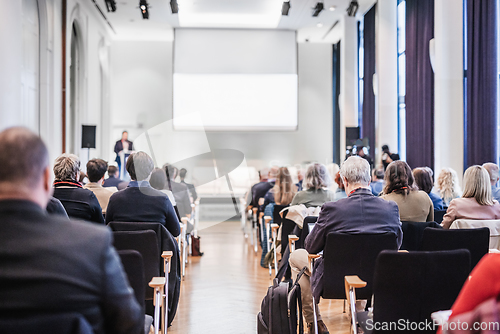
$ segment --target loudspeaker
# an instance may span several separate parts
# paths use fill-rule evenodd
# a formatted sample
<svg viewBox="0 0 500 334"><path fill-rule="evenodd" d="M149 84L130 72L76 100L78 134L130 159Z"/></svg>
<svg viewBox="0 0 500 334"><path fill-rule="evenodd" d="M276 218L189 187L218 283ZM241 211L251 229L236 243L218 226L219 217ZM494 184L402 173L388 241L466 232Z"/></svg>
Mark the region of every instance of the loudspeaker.
<svg viewBox="0 0 500 334"><path fill-rule="evenodd" d="M360 127L346 127L346 146L351 146L355 145L356 141L356 140L360 138Z"/></svg>
<svg viewBox="0 0 500 334"><path fill-rule="evenodd" d="M96 126L84 125L82 125L82 148L96 148Z"/></svg>

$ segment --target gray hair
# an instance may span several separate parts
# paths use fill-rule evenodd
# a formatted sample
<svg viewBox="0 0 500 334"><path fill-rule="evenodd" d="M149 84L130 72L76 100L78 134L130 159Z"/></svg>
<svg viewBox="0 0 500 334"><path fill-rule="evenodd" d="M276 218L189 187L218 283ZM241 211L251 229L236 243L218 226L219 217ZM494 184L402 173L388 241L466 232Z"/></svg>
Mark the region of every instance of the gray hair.
<svg viewBox="0 0 500 334"><path fill-rule="evenodd" d="M55 176L55 180L73 181L77 181L77 175L80 169L80 162L79 157L73 154L69 154L65 153L58 157L55 161L53 169Z"/></svg>
<svg viewBox="0 0 500 334"><path fill-rule="evenodd" d="M481 166L483 167L488 171L490 179L490 181L495 183L498 181L499 177L499 166L493 163L485 163Z"/></svg>
<svg viewBox="0 0 500 334"><path fill-rule="evenodd" d="M325 188L329 187L332 183L332 179L328 172L326 167L322 164L318 163L314 163L309 165L306 172L305 176L304 185L304 189L318 189Z"/></svg>
<svg viewBox="0 0 500 334"><path fill-rule="evenodd" d="M356 184L358 183L367 186L370 184L370 166L367 160L358 156L351 156L342 163L340 170L340 174L343 180L348 180L346 181L352 184Z"/></svg>

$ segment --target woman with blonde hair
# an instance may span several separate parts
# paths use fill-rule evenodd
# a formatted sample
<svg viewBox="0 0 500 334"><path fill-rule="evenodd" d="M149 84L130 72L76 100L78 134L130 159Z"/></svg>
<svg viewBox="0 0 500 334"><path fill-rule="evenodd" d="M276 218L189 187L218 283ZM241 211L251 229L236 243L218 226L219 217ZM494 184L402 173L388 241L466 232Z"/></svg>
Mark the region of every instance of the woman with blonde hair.
<svg viewBox="0 0 500 334"><path fill-rule="evenodd" d="M485 168L478 165L470 166L465 172L464 177L464 190L462 198L453 199L450 204L446 214L444 215L442 225L447 230L455 220L460 219L493 220L500 219L500 204L495 200L493 200L492 195L489 174Z"/></svg>
<svg viewBox="0 0 500 334"><path fill-rule="evenodd" d="M439 194L443 201L444 206L448 207L450 203L453 199L461 197L462 193L459 183L458 178L456 171L451 168L443 168L440 172L437 181L437 187Z"/></svg>

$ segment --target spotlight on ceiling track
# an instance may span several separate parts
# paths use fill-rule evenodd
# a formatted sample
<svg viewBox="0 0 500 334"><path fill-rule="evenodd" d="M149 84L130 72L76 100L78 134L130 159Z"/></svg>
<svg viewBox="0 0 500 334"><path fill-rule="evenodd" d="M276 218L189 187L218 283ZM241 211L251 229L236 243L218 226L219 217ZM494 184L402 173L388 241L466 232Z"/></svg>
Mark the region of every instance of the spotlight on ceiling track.
<svg viewBox="0 0 500 334"><path fill-rule="evenodd" d="M172 14L177 14L179 9L178 6L177 0L171 0L170 3L171 10Z"/></svg>
<svg viewBox="0 0 500 334"><path fill-rule="evenodd" d="M352 0L349 5L349 6L346 11L348 15L348 16L353 17L355 16L359 8L359 5L357 1L356 0Z"/></svg>
<svg viewBox="0 0 500 334"><path fill-rule="evenodd" d="M282 7L282 15L287 16L291 7L290 2L291 1L284 1Z"/></svg>
<svg viewBox="0 0 500 334"><path fill-rule="evenodd" d="M313 15L311 16L316 17L320 14L320 13L323 9L324 11L324 6L323 2L318 2L314 8L313 7L314 12L313 10Z"/></svg>
<svg viewBox="0 0 500 334"><path fill-rule="evenodd" d="M140 0L139 4L139 8L141 11L141 12L143 19L149 19L149 5L147 2L147 0Z"/></svg>
<svg viewBox="0 0 500 334"><path fill-rule="evenodd" d="M116 10L116 1L114 0L105 0L105 2L107 9L108 12L115 12Z"/></svg>

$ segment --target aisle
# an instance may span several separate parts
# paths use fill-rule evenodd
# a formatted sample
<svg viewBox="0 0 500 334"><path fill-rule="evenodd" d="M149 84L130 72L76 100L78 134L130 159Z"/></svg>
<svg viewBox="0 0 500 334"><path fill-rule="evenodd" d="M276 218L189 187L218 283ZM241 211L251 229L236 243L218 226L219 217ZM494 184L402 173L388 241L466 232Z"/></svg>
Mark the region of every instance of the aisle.
<svg viewBox="0 0 500 334"><path fill-rule="evenodd" d="M205 254L201 257L190 257L186 277L182 284L180 301L176 317L168 332L172 334L256 333L256 316L260 309L261 302L271 282L267 270L259 266L260 258L245 241L238 221L232 221L217 224L200 231L202 250ZM342 301L322 301L320 305L325 322L329 328L331 333L349 333L349 327L347 316L342 313Z"/></svg>

